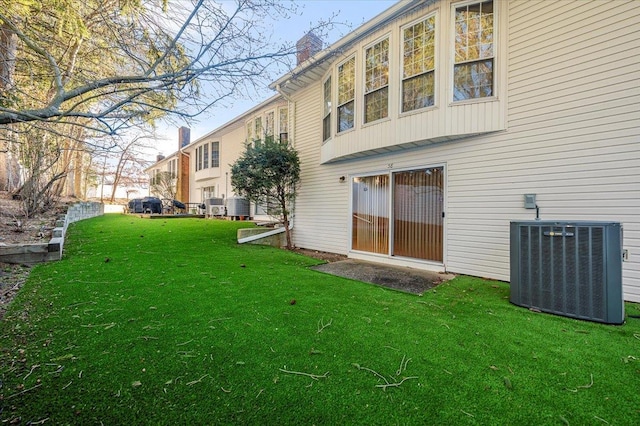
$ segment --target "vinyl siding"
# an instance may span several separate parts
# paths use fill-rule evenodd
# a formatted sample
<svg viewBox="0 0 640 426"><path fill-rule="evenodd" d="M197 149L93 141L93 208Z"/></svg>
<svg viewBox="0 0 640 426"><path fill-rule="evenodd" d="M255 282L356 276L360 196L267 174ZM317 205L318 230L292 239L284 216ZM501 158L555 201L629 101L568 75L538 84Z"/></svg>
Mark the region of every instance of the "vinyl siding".
<svg viewBox="0 0 640 426"><path fill-rule="evenodd" d="M631 254L623 266L624 293L627 300L640 301L640 30L640 9L635 1L560 2L520 0L509 2L503 9L504 30L500 34L504 45L501 60L507 65L498 84L505 88L505 109L499 125L504 131L464 137L482 128L477 122L496 120L495 111L478 109L481 103L472 103L452 120L458 123L447 131L461 139L414 147L409 143L424 140L428 126L446 126L445 121L431 123L423 113L411 114L402 129L392 119L382 127L371 126L351 132L340 143L357 143L361 147L376 147L380 138L410 142L401 150L387 153L370 152L365 156L323 165L321 137L321 82L293 95L296 105L296 144L302 160L302 185L297 199L294 237L296 246L347 254L350 246L349 176L444 164L446 176L444 269L454 272L509 281L509 221L534 219L536 211L523 209L523 193L536 193L542 219L620 221L624 227L624 247ZM436 5L443 14L449 11L448 1ZM347 176L347 183L338 182L341 175ZM378 36L390 30L382 28Z"/></svg>

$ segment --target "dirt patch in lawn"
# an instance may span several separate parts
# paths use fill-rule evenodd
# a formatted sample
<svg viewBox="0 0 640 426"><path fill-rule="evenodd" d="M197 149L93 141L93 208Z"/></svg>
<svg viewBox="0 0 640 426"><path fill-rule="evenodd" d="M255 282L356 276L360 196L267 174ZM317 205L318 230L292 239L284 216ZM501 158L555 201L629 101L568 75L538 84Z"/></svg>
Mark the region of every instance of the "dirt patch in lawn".
<svg viewBox="0 0 640 426"><path fill-rule="evenodd" d="M401 267L358 260L350 259L343 255L304 249L296 249L296 252L315 258L326 261L327 263L311 267L311 269L330 274L381 286L405 292L419 295L443 282L453 278L454 274L440 273L405 267Z"/></svg>

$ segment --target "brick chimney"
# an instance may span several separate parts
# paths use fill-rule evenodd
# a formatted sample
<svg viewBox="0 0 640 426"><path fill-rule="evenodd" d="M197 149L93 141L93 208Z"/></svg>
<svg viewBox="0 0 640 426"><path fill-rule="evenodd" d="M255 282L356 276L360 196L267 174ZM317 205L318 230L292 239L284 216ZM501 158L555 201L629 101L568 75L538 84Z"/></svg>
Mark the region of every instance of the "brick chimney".
<svg viewBox="0 0 640 426"><path fill-rule="evenodd" d="M299 65L310 58L317 53L322 50L323 44L322 40L311 31L304 36L296 43L297 57L297 65Z"/></svg>
<svg viewBox="0 0 640 426"><path fill-rule="evenodd" d="M179 135L178 139L179 145L178 149L184 148L184 147L190 143L190 129L184 126L179 128Z"/></svg>

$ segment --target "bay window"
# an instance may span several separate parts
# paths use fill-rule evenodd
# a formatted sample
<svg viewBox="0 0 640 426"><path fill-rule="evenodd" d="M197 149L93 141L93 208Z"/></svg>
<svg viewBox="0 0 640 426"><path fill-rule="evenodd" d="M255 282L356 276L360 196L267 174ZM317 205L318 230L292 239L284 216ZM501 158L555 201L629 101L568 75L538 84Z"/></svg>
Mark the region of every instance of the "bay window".
<svg viewBox="0 0 640 426"><path fill-rule="evenodd" d="M365 117L364 122L367 123L381 119L388 116L388 99L389 69L389 39L387 38L366 49L365 50L365 92L364 101Z"/></svg>
<svg viewBox="0 0 640 426"><path fill-rule="evenodd" d="M338 127L336 131L341 132L350 129L354 127L354 122L355 110L354 106L355 88L355 57L352 57L338 66L338 92L337 123Z"/></svg>
<svg viewBox="0 0 640 426"><path fill-rule="evenodd" d="M220 163L219 154L220 156L219 142L212 142L211 145L211 167L213 168L220 167Z"/></svg>
<svg viewBox="0 0 640 426"><path fill-rule="evenodd" d="M331 77L329 76L325 81L323 85L323 142L327 140L331 137Z"/></svg>
<svg viewBox="0 0 640 426"><path fill-rule="evenodd" d="M471 4L455 8L455 44L453 101L456 101L493 96L494 92L494 17L492 0L483 2Z"/></svg>
<svg viewBox="0 0 640 426"><path fill-rule="evenodd" d="M403 29L403 58L402 91L402 112L410 111L431 106L435 104L434 93L435 47L435 30L436 20L435 16L431 16L421 21Z"/></svg>

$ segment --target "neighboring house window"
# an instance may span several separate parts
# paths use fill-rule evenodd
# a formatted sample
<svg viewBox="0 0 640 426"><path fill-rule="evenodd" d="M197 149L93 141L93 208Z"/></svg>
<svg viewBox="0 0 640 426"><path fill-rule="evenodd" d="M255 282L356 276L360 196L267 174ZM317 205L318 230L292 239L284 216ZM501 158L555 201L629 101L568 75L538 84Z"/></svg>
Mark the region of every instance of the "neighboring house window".
<svg viewBox="0 0 640 426"><path fill-rule="evenodd" d="M327 140L331 137L331 94L332 90L331 85L331 77L329 76L325 81L323 85L323 142Z"/></svg>
<svg viewBox="0 0 640 426"><path fill-rule="evenodd" d="M279 125L280 141L284 141L288 140L288 108L280 108L279 111Z"/></svg>
<svg viewBox="0 0 640 426"><path fill-rule="evenodd" d="M355 86L355 56L338 66L338 92L337 123L338 127L336 131L341 132L350 129L354 127L354 108Z"/></svg>
<svg viewBox="0 0 640 426"><path fill-rule="evenodd" d="M203 195L203 200L215 197L215 187L213 186L207 186L209 187L205 187L202 189Z"/></svg>
<svg viewBox="0 0 640 426"><path fill-rule="evenodd" d="M209 143L207 143L204 145L203 164L203 168L205 169L209 167Z"/></svg>
<svg viewBox="0 0 640 426"><path fill-rule="evenodd" d="M219 151L219 142L212 142L211 145L211 167L214 168L220 167L219 156L220 152Z"/></svg>
<svg viewBox="0 0 640 426"><path fill-rule="evenodd" d="M203 167L203 147L201 146L196 149L196 171L198 171L202 169Z"/></svg>
<svg viewBox="0 0 640 426"><path fill-rule="evenodd" d="M403 59L402 92L402 112L410 111L434 105L434 80L435 58L435 29L436 19L434 15L403 29Z"/></svg>
<svg viewBox="0 0 640 426"><path fill-rule="evenodd" d="M262 123L262 118L258 116L255 120L255 138L259 140L260 140L264 137Z"/></svg>
<svg viewBox="0 0 640 426"><path fill-rule="evenodd" d="M373 45L365 50L365 123L372 122L384 118L388 116L388 93L389 71L389 39L387 38Z"/></svg>
<svg viewBox="0 0 640 426"><path fill-rule="evenodd" d="M455 8L455 52L453 100L455 101L494 96L494 24L493 1L487 1Z"/></svg>
<svg viewBox="0 0 640 426"><path fill-rule="evenodd" d="M253 121L249 121L246 125L247 136L247 140L248 144L249 142L253 141L253 132L254 126Z"/></svg>
<svg viewBox="0 0 640 426"><path fill-rule="evenodd" d="M266 113L265 120L265 136L273 136L274 134L274 123L275 117L274 119L275 114L273 111Z"/></svg>

